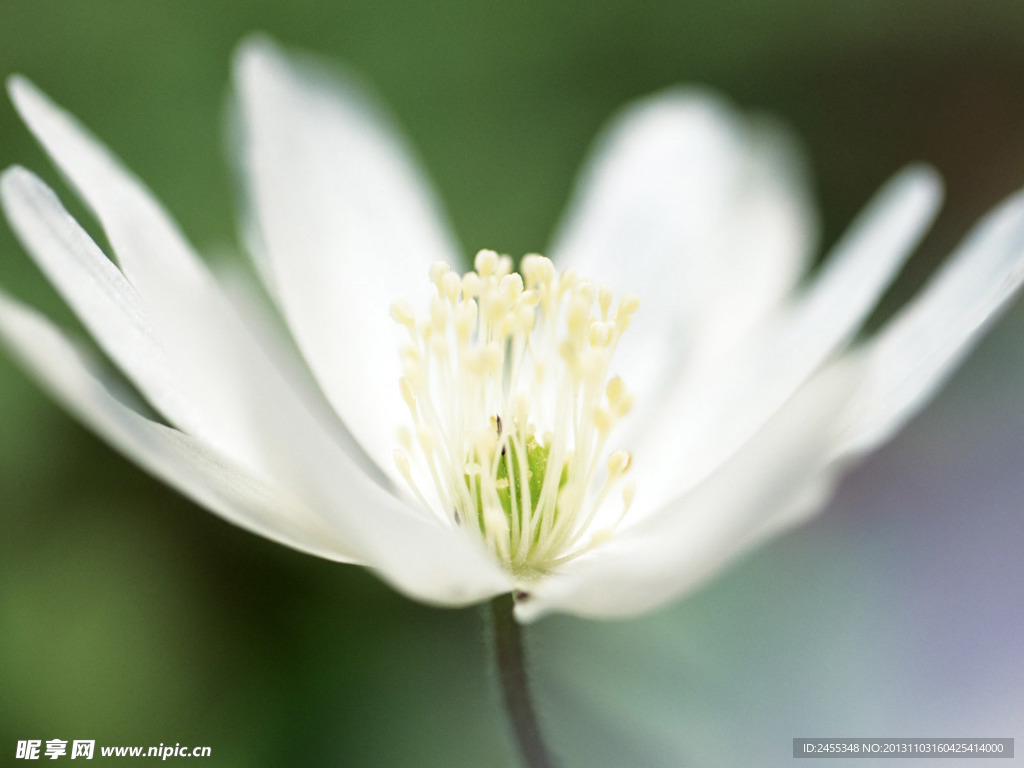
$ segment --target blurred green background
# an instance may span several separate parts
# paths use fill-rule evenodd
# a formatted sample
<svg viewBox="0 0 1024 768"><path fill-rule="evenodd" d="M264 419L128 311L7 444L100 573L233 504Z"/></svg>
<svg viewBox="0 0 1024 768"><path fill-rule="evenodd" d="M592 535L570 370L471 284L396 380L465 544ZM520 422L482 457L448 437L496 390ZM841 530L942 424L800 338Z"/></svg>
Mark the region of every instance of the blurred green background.
<svg viewBox="0 0 1024 768"><path fill-rule="evenodd" d="M224 158L223 115L231 50L252 29L344 61L371 82L412 140L446 202L467 254L485 246L513 253L543 250L591 139L613 111L633 98L679 82L701 82L723 91L743 107L779 114L806 140L821 203L826 247L885 178L909 160L933 162L948 182L948 203L938 224L880 312L903 301L980 214L1024 182L1024 3L992 0L791 0L719 2L488 2L133 0L0 0L0 73L25 73L102 137L159 195L197 246L212 254L236 249L233 190ZM478 610L438 611L408 602L364 572L293 553L227 525L152 480L100 443L52 405L6 356L0 356L0 756L12 762L17 739L94 738L99 744L210 744L215 766L513 766L489 672ZM552 618L530 631L546 725L567 765L787 765L795 736L1024 736L1024 672L1019 664L1024 625L1024 480L1024 307L1017 307L987 340L924 418L847 480L823 518L754 555L694 597L646 619L607 624ZM67 322L69 316L4 226L0 230L0 284ZM6 101L0 108L0 164L24 164L56 183L54 174Z"/></svg>

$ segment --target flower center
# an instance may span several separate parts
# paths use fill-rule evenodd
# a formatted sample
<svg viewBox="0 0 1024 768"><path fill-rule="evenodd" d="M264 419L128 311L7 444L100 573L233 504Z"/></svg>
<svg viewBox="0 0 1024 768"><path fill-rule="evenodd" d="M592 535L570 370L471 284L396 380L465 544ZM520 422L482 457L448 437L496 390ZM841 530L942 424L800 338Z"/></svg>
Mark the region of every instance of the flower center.
<svg viewBox="0 0 1024 768"><path fill-rule="evenodd" d="M415 430L401 429L394 461L415 495L449 521L472 530L513 574L525 580L541 574L603 542L630 509L636 486L623 480L632 460L626 451L607 452L608 437L616 423L631 410L632 400L619 376L608 378L613 353L639 302L629 295L615 302L610 290L579 279L572 269L558 273L549 259L535 255L524 256L519 273L513 273L511 259L486 250L477 253L474 270L460 276L443 263L433 264L429 276L436 289L427 316L418 318L406 304L393 304L392 317L409 332L409 341L400 348L404 372L399 384ZM608 518L604 502L621 486L621 506ZM443 510L428 502L421 485L430 481Z"/></svg>

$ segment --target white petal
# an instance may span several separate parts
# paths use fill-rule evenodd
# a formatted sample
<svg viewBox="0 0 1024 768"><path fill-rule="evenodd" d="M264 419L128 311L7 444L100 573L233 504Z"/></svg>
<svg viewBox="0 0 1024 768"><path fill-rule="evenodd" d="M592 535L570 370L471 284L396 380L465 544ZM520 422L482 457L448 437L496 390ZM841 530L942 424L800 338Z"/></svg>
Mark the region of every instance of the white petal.
<svg viewBox="0 0 1024 768"><path fill-rule="evenodd" d="M331 529L296 500L235 469L190 436L148 420L124 404L95 361L44 318L0 292L0 335L41 385L87 425L125 455L196 502L234 524L295 549L338 561L355 562L356 553L336 536Z"/></svg>
<svg viewBox="0 0 1024 768"><path fill-rule="evenodd" d="M805 165L798 143L780 127L767 122L754 122L747 129L744 161L725 211L721 212L720 228L704 257L715 264L712 279L703 292L700 324L694 330L691 368L713 365L751 333L760 322L783 303L804 271L816 245L817 215L806 178Z"/></svg>
<svg viewBox="0 0 1024 768"><path fill-rule="evenodd" d="M104 350L129 376L148 401L170 421L190 433L216 442L218 410L199 414L185 393L185 383L180 380L150 327L145 306L135 289L63 207L50 189L29 171L15 167L5 172L0 180L0 193L8 220L27 251Z"/></svg>
<svg viewBox="0 0 1024 768"><path fill-rule="evenodd" d="M205 269L172 220L139 180L121 166L117 159L70 115L58 107L25 78L16 76L9 79L8 88L14 105L27 125L53 159L60 170L101 222L124 272L137 289L148 299L159 294L158 286L161 278L170 279L172 287L182 289L185 296L189 289L206 290L208 279Z"/></svg>
<svg viewBox="0 0 1024 768"><path fill-rule="evenodd" d="M202 409L202 426L178 411L166 414L170 419L182 418L195 434L252 469L261 470L267 463L254 430L252 403L240 398L234 359L243 353L233 334L215 285L199 259L152 195L68 114L62 111L25 79L17 77L8 81L12 99L26 123L99 219L137 299L132 301L135 318L125 325L153 338L170 362L177 386ZM85 299L88 287L77 287L59 272L85 270L104 281L107 296L120 281L101 261L97 249L86 244L87 236L74 224L53 197L24 182L10 186L6 204L30 251L115 360L127 366L129 376L141 371L142 360L133 359L136 349L113 353L117 332L99 312L116 313L116 307ZM137 381L158 408L169 404L153 387L157 371Z"/></svg>
<svg viewBox="0 0 1024 768"><path fill-rule="evenodd" d="M355 444L341 443L325 432L264 355L202 263L152 196L99 144L27 82L17 77L10 82L12 97L27 123L100 219L128 279L144 304L153 332L181 376L188 376L202 405L235 417L228 456L249 458L261 478L271 478L328 520L333 530L360 553L360 558L400 589L423 600L452 603L471 601L509 588L509 580L480 547L462 532L452 531L425 510L415 510L392 494L391 486L375 467L361 462Z"/></svg>
<svg viewBox="0 0 1024 768"><path fill-rule="evenodd" d="M560 268L572 266L587 278L607 282L618 292L634 292L641 298L641 308L617 356L617 366L627 373L640 403L646 401L648 387L673 380L681 368L710 353L713 357L738 340L786 294L801 273L816 236L816 215L808 197L800 154L792 141L777 127L747 121L710 94L679 89L644 100L624 111L599 141L578 184L569 212L550 252Z"/></svg>
<svg viewBox="0 0 1024 768"><path fill-rule="evenodd" d="M241 162L264 256L264 275L301 349L325 393L364 449L387 471L392 473L396 428L408 418L397 387L400 374L396 330L388 315L392 301L418 298L428 285L427 272L433 261L455 262L460 256L444 226L438 206L404 146L357 86L321 66L288 58L268 41L256 38L241 47L236 59L236 83L241 109Z"/></svg>
<svg viewBox="0 0 1024 768"><path fill-rule="evenodd" d="M915 167L903 171L887 184L850 228L809 288L772 324L768 324L720 366L679 388L662 408L645 439L635 444L637 482L652 505L682 493L712 472L735 451L825 362L836 355L850 340L933 219L940 199L941 184L930 169Z"/></svg>
<svg viewBox="0 0 1024 768"><path fill-rule="evenodd" d="M23 118L100 220L140 304L154 338L170 360L175 380L166 386L179 386L200 410L200 424L188 421L189 430L253 472L281 474L299 489L310 481L309 472L341 452L351 454L377 482L388 482L341 428L328 431L297 397L245 327L207 269L148 190L74 120L21 77L10 81L11 95ZM109 285L115 280L109 269L98 265L96 249L83 245L84 235L51 198L36 190L34 198L19 207L20 219L34 230L34 241L53 252L33 254L40 263L47 261L103 275ZM141 387L153 384L138 377L137 365L124 354L119 359ZM329 469L316 481L330 485L344 483ZM76 258L92 262L88 267L70 265ZM72 236L72 252L58 252L70 243L63 236ZM109 347L116 330L111 329L103 343ZM72 290L89 291L62 285L69 298ZM98 315L87 321L93 326L100 322ZM181 417L178 412L165 414L171 419Z"/></svg>
<svg viewBox="0 0 1024 768"><path fill-rule="evenodd" d="M96 371L96 365L45 319L0 292L0 333L33 375L71 411L121 452L205 507L237 525L304 552L344 562L362 561L374 568L395 587L416 599L444 604L466 604L511 589L509 577L470 539L430 518L417 515L401 502L367 480L348 484L346 496L312 507L279 489L271 487L236 469L191 437L145 419L123 403ZM342 465L335 468L343 477L353 470Z"/></svg>
<svg viewBox="0 0 1024 768"><path fill-rule="evenodd" d="M698 586L754 543L750 534L774 511L787 508L809 495L808 490L828 481L829 452L836 439L835 428L838 415L861 374L859 366L843 364L829 368L806 385L750 442L702 484L637 524L616 533L610 542L570 563L532 589L530 598L517 607L517 615L526 622L554 610L589 616L628 616L652 609Z"/></svg>
<svg viewBox="0 0 1024 768"><path fill-rule="evenodd" d="M901 311L864 349L870 373L847 414L848 430L838 453L843 454L867 452L891 436L928 401L1019 289L1024 277L1024 192L1017 192L978 223L943 268L916 299Z"/></svg>

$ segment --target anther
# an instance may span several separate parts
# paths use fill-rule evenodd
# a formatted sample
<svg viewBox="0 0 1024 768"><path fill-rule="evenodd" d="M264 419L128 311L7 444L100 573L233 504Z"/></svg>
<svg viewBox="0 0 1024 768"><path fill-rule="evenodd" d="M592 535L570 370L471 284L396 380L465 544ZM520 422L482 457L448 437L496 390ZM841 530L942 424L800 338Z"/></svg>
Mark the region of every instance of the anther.
<svg viewBox="0 0 1024 768"><path fill-rule="evenodd" d="M483 249L479 251L475 257L474 264L476 271L480 276L485 277L489 276L497 270L499 261L499 257L497 253L492 250Z"/></svg>
<svg viewBox="0 0 1024 768"><path fill-rule="evenodd" d="M394 302L390 308L390 315L394 321L409 329L411 332L415 332L415 317L412 309L406 302Z"/></svg>
<svg viewBox="0 0 1024 768"><path fill-rule="evenodd" d="M451 268L446 262L439 261L432 264L429 270L429 277L431 282L439 287L441 279L449 272Z"/></svg>

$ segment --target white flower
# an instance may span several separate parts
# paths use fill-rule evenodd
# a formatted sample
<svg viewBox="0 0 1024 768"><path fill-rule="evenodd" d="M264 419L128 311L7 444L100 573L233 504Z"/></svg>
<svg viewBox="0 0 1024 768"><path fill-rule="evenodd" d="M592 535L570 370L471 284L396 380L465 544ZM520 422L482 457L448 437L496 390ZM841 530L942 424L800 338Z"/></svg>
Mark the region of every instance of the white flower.
<svg viewBox="0 0 1024 768"><path fill-rule="evenodd" d="M247 244L304 362L224 290L150 193L70 117L20 77L10 80L10 94L22 117L102 225L118 265L109 260L37 177L17 166L2 175L3 209L20 240L105 353L147 402L133 403L104 363L37 313L0 293L0 330L9 347L63 404L125 455L225 519L301 551L372 568L399 590L430 603L463 604L517 589L522 621L553 610L593 616L627 615L651 609L693 588L748 549L821 508L841 468L891 436L931 396L1024 278L1024 196L1014 195L979 223L918 298L869 341L853 344L858 327L929 224L939 204L940 183L926 167L904 170L880 192L816 274L801 284L816 230L793 145L777 127L744 118L709 93L676 89L644 100L624 111L599 143L548 256L530 258L520 279L497 254L481 253L474 273L461 277L436 263L461 260L436 203L400 140L352 84L259 38L242 46L236 61L239 159L249 197L244 219Z"/></svg>

